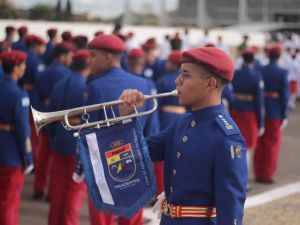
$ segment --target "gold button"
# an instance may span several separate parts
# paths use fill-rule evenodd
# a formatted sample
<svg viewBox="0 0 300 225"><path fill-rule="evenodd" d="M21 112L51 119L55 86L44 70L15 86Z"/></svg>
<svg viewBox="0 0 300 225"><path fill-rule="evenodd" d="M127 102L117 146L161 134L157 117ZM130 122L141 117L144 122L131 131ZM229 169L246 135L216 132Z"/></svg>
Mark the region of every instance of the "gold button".
<svg viewBox="0 0 300 225"><path fill-rule="evenodd" d="M187 136L183 136L183 140L182 138L183 142L186 142L188 138Z"/></svg>
<svg viewBox="0 0 300 225"><path fill-rule="evenodd" d="M177 158L180 158L181 154L180 152L177 152Z"/></svg>
<svg viewBox="0 0 300 225"><path fill-rule="evenodd" d="M170 192L173 192L173 189L171 185L170 190Z"/></svg>
<svg viewBox="0 0 300 225"><path fill-rule="evenodd" d="M173 170L173 174L175 177L176 173L176 170L174 168Z"/></svg>
<svg viewBox="0 0 300 225"><path fill-rule="evenodd" d="M194 119L191 123L191 127L195 127L196 123L196 121Z"/></svg>

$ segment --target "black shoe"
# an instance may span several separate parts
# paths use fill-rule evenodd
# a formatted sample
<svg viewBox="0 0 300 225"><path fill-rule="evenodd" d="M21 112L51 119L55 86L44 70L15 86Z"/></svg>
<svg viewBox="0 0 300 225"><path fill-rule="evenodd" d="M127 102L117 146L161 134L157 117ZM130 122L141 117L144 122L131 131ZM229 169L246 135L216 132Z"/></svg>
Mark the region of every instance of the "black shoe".
<svg viewBox="0 0 300 225"><path fill-rule="evenodd" d="M33 198L35 200L43 200L45 196L44 193L45 192L40 191L36 191L35 193L34 191Z"/></svg>
<svg viewBox="0 0 300 225"><path fill-rule="evenodd" d="M274 179L266 180L256 179L257 184L258 183L267 184L274 184L275 182L275 180Z"/></svg>

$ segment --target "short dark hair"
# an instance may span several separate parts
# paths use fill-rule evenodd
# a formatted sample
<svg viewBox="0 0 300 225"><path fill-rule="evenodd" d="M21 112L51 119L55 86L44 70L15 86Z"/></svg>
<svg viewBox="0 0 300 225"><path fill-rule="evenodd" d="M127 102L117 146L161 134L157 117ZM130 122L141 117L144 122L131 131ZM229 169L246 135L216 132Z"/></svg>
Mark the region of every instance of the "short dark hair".
<svg viewBox="0 0 300 225"><path fill-rule="evenodd" d="M2 67L5 74L9 76L13 72L14 68L16 65L17 64L12 64L8 63L10 64L2 64Z"/></svg>
<svg viewBox="0 0 300 225"><path fill-rule="evenodd" d="M281 54L280 53L275 51L271 51L269 54L269 59L272 60L278 60L279 59Z"/></svg>
<svg viewBox="0 0 300 225"><path fill-rule="evenodd" d="M89 67L89 62L86 60L76 60L76 63L74 60L71 66L71 68L75 71L76 71L80 72Z"/></svg>
<svg viewBox="0 0 300 225"><path fill-rule="evenodd" d="M225 85L229 83L230 82L226 80L216 74L212 71L208 65L204 64L194 63L197 65L204 71L205 71L206 75L206 78L214 78L217 82L217 89L221 90L222 91Z"/></svg>
<svg viewBox="0 0 300 225"><path fill-rule="evenodd" d="M61 45L56 45L53 51L53 54L54 58L57 58L63 55L65 55L72 51L73 50L69 50L71 49L65 47Z"/></svg>
<svg viewBox="0 0 300 225"><path fill-rule="evenodd" d="M245 63L252 63L254 60L254 54L250 53L245 53L247 54L243 54L242 57Z"/></svg>

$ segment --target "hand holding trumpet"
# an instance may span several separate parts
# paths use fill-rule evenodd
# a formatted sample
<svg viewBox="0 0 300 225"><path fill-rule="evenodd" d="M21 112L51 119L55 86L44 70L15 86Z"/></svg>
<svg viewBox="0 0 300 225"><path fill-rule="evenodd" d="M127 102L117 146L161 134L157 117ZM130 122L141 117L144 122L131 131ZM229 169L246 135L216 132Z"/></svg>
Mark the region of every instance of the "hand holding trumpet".
<svg viewBox="0 0 300 225"><path fill-rule="evenodd" d="M119 99L120 100L122 100L122 102L119 106L119 108L120 116L124 116L129 115L134 113L135 111L134 107L136 107L136 109L143 107L146 99L143 93L135 89L127 89L123 91Z"/></svg>

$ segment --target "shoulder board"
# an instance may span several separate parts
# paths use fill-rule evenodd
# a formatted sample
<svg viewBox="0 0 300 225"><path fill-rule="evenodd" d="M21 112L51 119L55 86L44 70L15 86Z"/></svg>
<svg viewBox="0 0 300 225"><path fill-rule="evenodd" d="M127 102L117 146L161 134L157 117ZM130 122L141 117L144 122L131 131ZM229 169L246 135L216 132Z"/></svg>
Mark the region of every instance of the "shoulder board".
<svg viewBox="0 0 300 225"><path fill-rule="evenodd" d="M235 135L240 133L240 131L234 121L226 114L218 114L215 119L217 123L222 130L227 136L231 135Z"/></svg>

